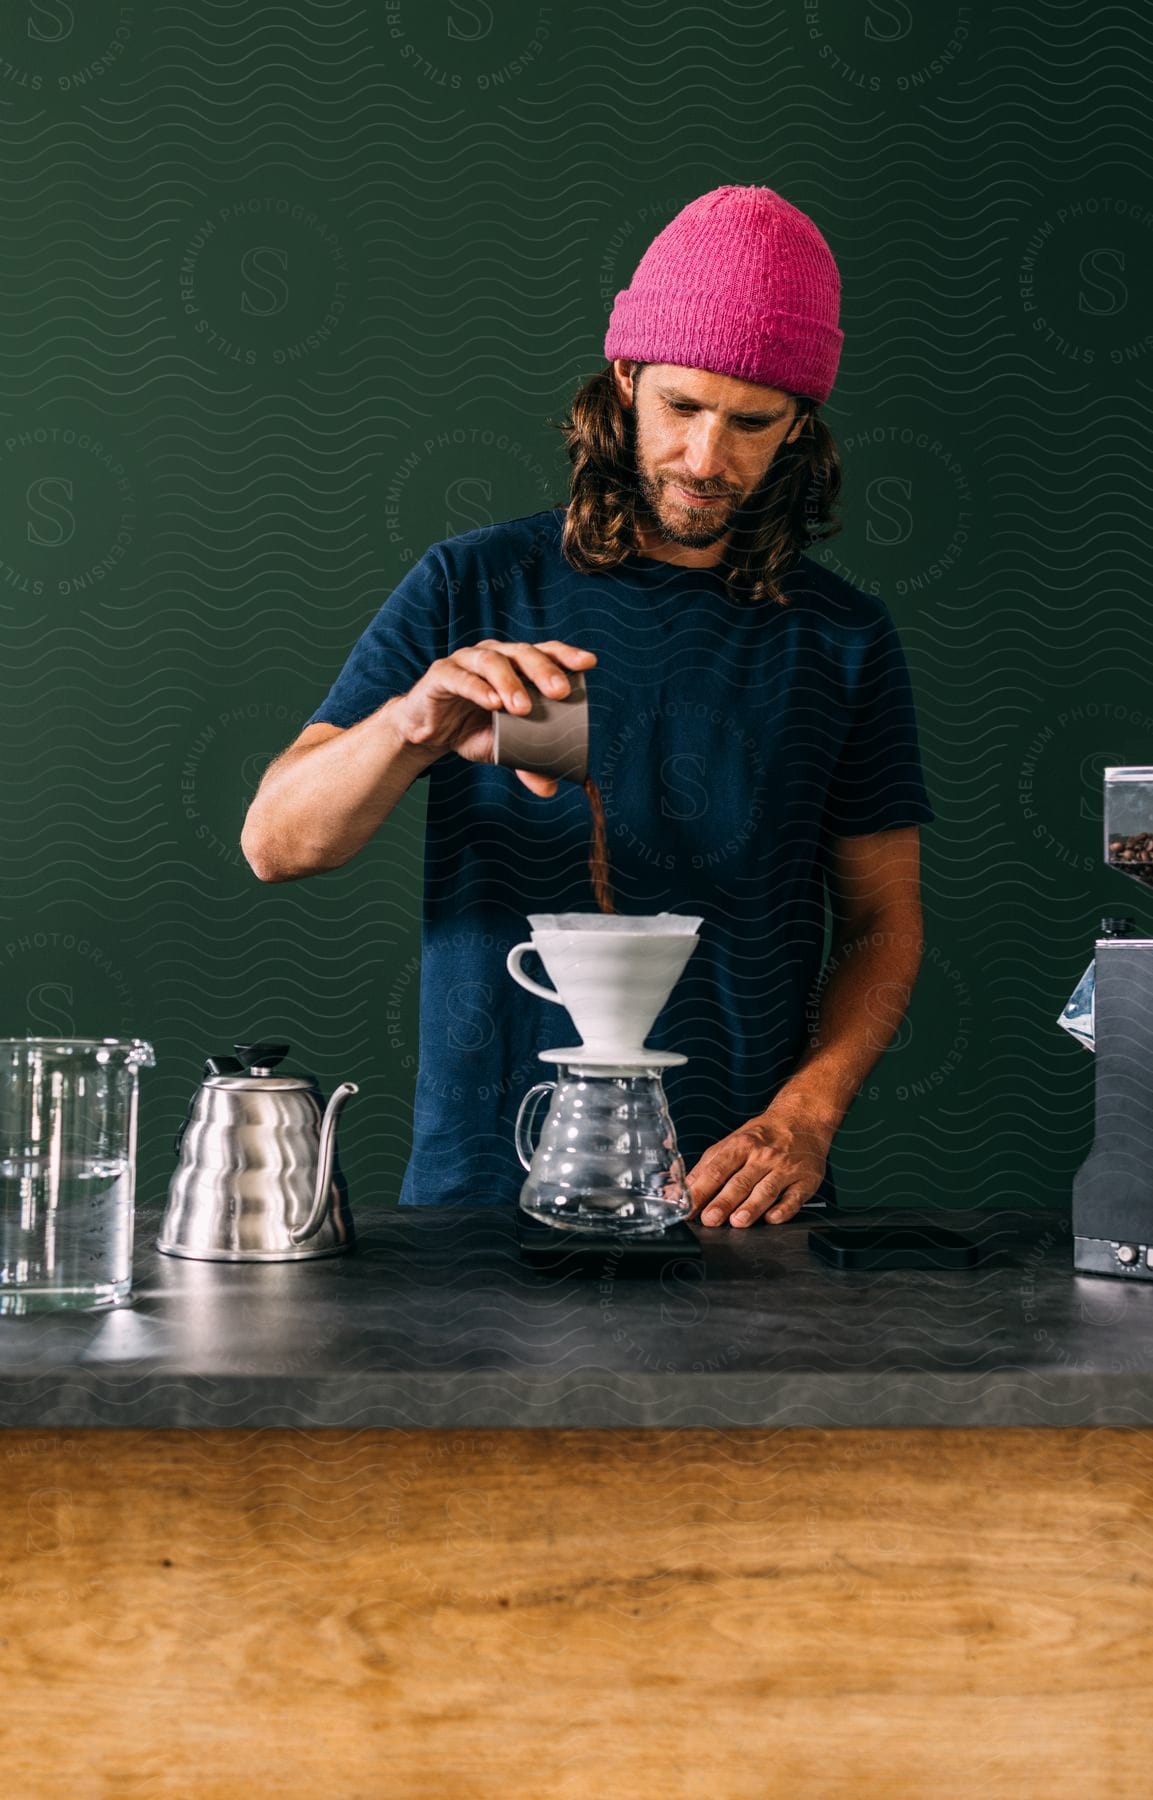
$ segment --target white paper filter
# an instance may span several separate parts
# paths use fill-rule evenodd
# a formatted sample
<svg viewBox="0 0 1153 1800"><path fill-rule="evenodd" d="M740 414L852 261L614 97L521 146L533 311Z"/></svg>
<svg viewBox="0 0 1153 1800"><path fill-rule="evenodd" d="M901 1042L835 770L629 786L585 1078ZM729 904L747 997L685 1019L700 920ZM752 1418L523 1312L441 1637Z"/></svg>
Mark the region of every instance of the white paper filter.
<svg viewBox="0 0 1153 1800"><path fill-rule="evenodd" d="M634 934L689 935L697 934L704 918L668 913L638 916L614 915L591 912L577 913L526 915L533 934L554 931L596 931Z"/></svg>

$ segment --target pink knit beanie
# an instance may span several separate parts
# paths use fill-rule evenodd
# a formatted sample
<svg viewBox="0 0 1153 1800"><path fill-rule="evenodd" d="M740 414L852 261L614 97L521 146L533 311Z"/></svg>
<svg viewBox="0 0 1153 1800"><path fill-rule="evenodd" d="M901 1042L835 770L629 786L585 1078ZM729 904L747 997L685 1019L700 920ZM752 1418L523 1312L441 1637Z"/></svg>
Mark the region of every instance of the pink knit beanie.
<svg viewBox="0 0 1153 1800"><path fill-rule="evenodd" d="M821 232L807 216L768 187L722 185L686 205L653 241L635 270L630 287L616 294L604 347L608 360L618 357L698 368L825 401L833 385L844 335L838 325L840 282L835 260Z"/></svg>

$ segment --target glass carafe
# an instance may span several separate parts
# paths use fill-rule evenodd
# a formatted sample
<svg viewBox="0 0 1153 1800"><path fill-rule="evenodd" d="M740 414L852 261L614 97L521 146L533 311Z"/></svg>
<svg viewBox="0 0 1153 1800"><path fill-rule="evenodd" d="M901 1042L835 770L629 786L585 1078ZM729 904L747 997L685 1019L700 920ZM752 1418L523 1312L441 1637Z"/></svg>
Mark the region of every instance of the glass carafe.
<svg viewBox="0 0 1153 1800"><path fill-rule="evenodd" d="M124 1302L131 1294L138 1070L155 1062L152 1046L140 1040L29 1037L0 1039L0 1315L56 1308L94 1308Z"/></svg>
<svg viewBox="0 0 1153 1800"><path fill-rule="evenodd" d="M530 1216L561 1229L632 1236L657 1234L688 1216L693 1207L658 1066L640 1065L593 1066L559 1062L556 1081L542 1081L526 1092L517 1115L515 1134L517 1153L528 1174L518 1204ZM553 1096L534 1152L530 1137L533 1115L545 1093Z"/></svg>

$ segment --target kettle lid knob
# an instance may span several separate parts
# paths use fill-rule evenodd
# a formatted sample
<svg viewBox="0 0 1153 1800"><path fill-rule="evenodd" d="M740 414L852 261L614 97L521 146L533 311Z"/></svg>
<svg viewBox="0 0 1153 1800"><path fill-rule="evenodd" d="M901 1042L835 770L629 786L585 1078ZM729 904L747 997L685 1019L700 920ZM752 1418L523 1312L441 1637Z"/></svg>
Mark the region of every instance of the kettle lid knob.
<svg viewBox="0 0 1153 1800"><path fill-rule="evenodd" d="M290 1046L286 1043L263 1040L256 1040L251 1042L235 1043L234 1048L238 1057L254 1072L268 1072L277 1066L288 1054Z"/></svg>

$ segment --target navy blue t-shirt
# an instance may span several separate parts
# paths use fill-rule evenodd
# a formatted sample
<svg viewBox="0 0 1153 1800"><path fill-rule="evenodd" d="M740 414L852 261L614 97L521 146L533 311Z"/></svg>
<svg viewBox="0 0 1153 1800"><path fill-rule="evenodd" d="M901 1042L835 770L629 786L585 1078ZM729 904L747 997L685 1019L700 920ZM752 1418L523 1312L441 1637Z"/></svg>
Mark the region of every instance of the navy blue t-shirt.
<svg viewBox="0 0 1153 1800"><path fill-rule="evenodd" d="M927 823L934 818L921 774L912 690L899 638L886 606L804 556L782 585L790 603L733 601L720 575L634 554L610 574L577 573L561 554L561 507L436 542L408 571L359 639L325 700L308 720L349 727L413 685L436 659L486 638L534 643L556 638L597 653L588 672L589 766L603 796L617 912L701 915L698 945L646 1042L688 1056L663 1079L686 1170L714 1143L767 1106L794 1068L806 1042L806 1011L821 965L825 926L824 868L829 839ZM509 768L468 763L450 752L429 767L420 992L420 1045L412 1147L399 1204L515 1203L525 1176L514 1149L513 1120L526 1088L556 1073L536 1053L579 1040L566 1011L519 988L504 967L509 948L530 936L527 913L597 910L589 879L590 809L583 790L566 780L549 799L531 794ZM836 1201L831 1168L811 1204ZM537 958L526 958L528 971L551 986Z"/></svg>

